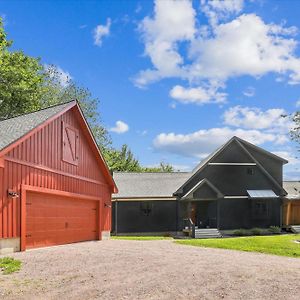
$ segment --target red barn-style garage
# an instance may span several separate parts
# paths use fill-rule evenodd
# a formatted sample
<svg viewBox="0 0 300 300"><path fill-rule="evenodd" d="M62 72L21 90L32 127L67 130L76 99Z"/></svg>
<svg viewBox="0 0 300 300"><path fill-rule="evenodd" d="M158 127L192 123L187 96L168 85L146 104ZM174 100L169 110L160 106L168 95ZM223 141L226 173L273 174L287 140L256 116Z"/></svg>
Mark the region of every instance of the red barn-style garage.
<svg viewBox="0 0 300 300"><path fill-rule="evenodd" d="M100 240L109 236L111 228L111 194L118 191L106 164L97 146L80 108L76 101L54 106L31 113L0 121L0 253L4 253L40 247L92 240Z"/></svg>

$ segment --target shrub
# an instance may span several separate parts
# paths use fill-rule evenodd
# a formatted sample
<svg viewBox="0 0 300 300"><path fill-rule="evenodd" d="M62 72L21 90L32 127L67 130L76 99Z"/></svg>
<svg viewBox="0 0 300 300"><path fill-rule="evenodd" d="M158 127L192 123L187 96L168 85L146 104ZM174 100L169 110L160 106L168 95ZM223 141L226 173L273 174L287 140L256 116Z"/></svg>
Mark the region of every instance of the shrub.
<svg viewBox="0 0 300 300"><path fill-rule="evenodd" d="M262 234L262 230L259 228L252 228L250 231L252 235L261 235Z"/></svg>
<svg viewBox="0 0 300 300"><path fill-rule="evenodd" d="M249 232L245 229L238 229L236 230L232 233L236 236L248 236L249 234Z"/></svg>
<svg viewBox="0 0 300 300"><path fill-rule="evenodd" d="M4 258L0 258L0 268L3 272L3 274L9 274L20 270L21 266L21 261L15 259L10 257L2 257Z"/></svg>
<svg viewBox="0 0 300 300"><path fill-rule="evenodd" d="M274 234L280 234L281 232L281 228L278 226L270 226L268 230L270 230L268 231Z"/></svg>

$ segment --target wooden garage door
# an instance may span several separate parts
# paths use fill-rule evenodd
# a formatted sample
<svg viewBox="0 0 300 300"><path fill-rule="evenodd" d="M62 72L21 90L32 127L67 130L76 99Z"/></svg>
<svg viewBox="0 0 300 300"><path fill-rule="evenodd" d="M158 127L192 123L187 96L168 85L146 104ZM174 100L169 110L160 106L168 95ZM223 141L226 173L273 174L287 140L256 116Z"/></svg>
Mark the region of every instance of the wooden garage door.
<svg viewBox="0 0 300 300"><path fill-rule="evenodd" d="M96 201L76 199L65 197L50 195L35 193L28 193L26 203L26 248L32 248L56 245L97 239L98 209L98 202Z"/></svg>

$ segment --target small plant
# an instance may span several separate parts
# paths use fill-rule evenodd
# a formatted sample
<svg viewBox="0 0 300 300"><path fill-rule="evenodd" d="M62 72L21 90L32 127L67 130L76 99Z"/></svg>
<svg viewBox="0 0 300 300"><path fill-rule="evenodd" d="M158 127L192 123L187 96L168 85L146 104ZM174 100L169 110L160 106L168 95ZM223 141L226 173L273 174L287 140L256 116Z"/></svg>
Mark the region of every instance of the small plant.
<svg viewBox="0 0 300 300"><path fill-rule="evenodd" d="M0 268L5 275L10 274L14 272L19 271L21 267L21 261L15 259L10 257L2 257L4 258L0 258Z"/></svg>
<svg viewBox="0 0 300 300"><path fill-rule="evenodd" d="M255 236L260 235L262 234L262 230L259 228L252 228L250 231L252 235L257 235Z"/></svg>
<svg viewBox="0 0 300 300"><path fill-rule="evenodd" d="M248 231L245 229L238 229L236 230L232 233L236 236L247 236L249 235L249 231Z"/></svg>
<svg viewBox="0 0 300 300"><path fill-rule="evenodd" d="M276 234L280 234L281 232L281 228L278 226L270 226L268 230L270 233Z"/></svg>

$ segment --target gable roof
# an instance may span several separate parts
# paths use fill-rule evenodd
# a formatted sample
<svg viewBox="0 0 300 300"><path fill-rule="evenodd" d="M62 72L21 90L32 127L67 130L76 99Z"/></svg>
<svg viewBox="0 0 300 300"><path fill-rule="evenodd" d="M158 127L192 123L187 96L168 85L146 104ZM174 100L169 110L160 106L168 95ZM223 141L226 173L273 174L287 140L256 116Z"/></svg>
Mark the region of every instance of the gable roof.
<svg viewBox="0 0 300 300"><path fill-rule="evenodd" d="M274 158L275 159L282 161L285 165L288 161L272 153L265 150L246 141L236 136L234 136L224 144L222 145L213 152L206 158L203 160L193 169L191 177L178 188L174 194L175 195L177 195L188 182L205 167L206 167L208 163L220 153L230 144L235 141L246 152L248 156L250 156L267 177L284 192L286 192L284 190L277 182L263 167L249 152L244 146L245 144L256 149L258 151L268 155Z"/></svg>
<svg viewBox="0 0 300 300"><path fill-rule="evenodd" d="M62 111L66 108L70 106L74 106L74 101L58 105L57 105L44 109L30 113L25 114L4 120L0 121L0 151L1 151L13 143L18 140L29 132L37 127L42 124L50 118Z"/></svg>
<svg viewBox="0 0 300 300"><path fill-rule="evenodd" d="M207 179L205 178L201 180L193 187L183 196L182 195L181 199L185 199L186 198L200 188L205 184L209 186L217 195L219 198L225 196Z"/></svg>
<svg viewBox="0 0 300 300"><path fill-rule="evenodd" d="M192 174L188 172L172 172L168 173L164 172L154 173L140 173L120 172L116 172L112 175L118 187L119 191L118 195L113 196L113 198L144 198L167 197L173 197L174 191L184 183Z"/></svg>
<svg viewBox="0 0 300 300"><path fill-rule="evenodd" d="M69 110L75 108L79 116L79 121L87 137L101 169L105 174L109 184L113 193L117 193L118 189L114 181L107 165L101 153L90 128L76 99L63 104L56 105L30 113L25 114L1 121L0 122L0 157L4 155L17 145L22 142L36 132L36 131L41 129L60 116Z"/></svg>

